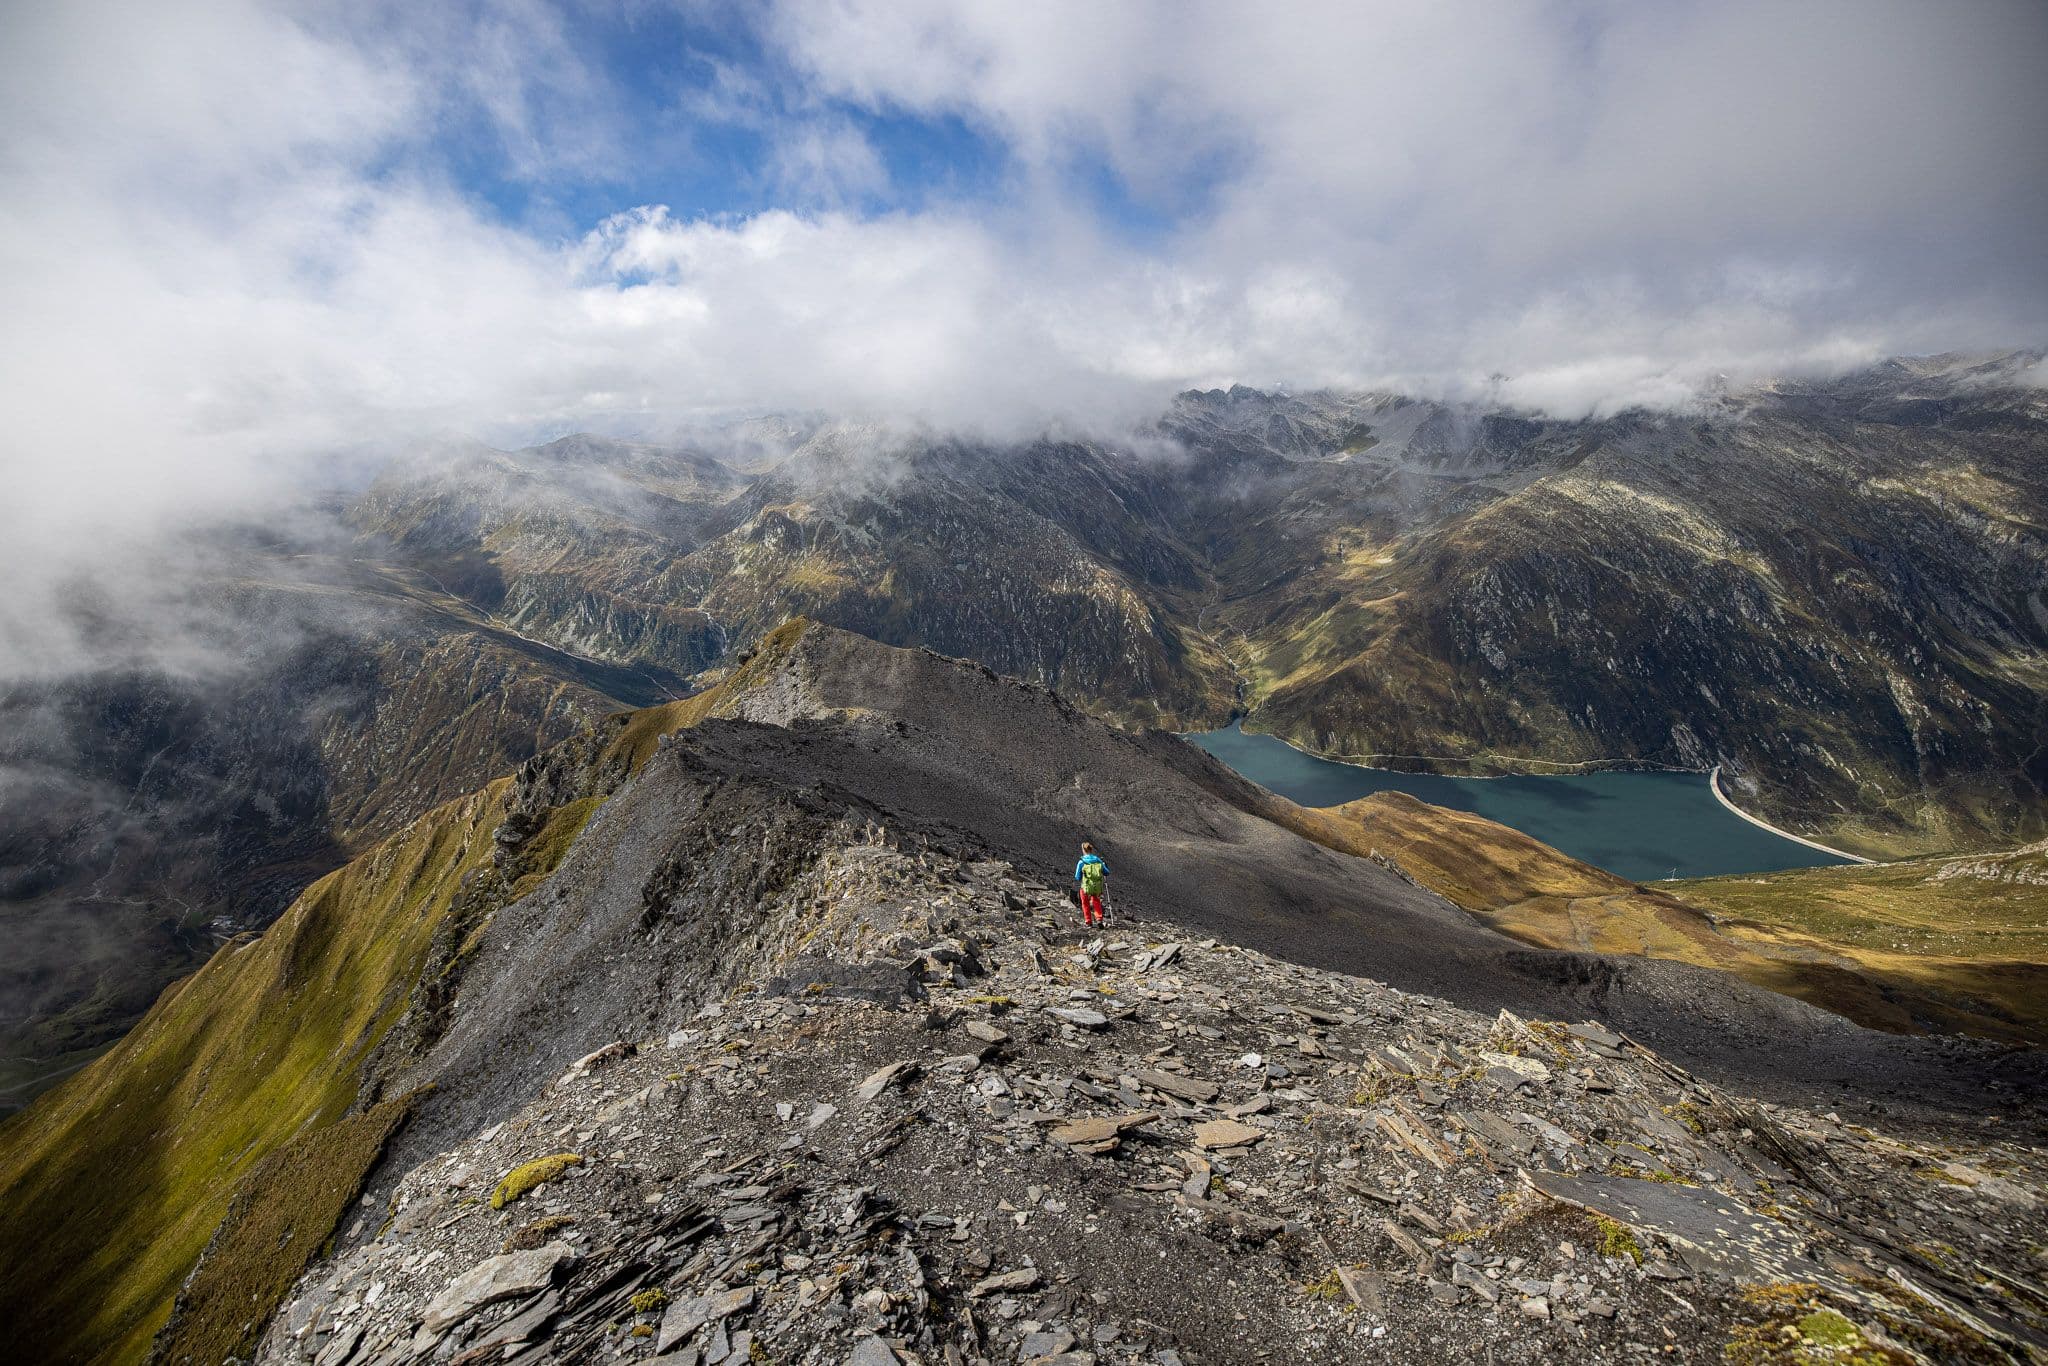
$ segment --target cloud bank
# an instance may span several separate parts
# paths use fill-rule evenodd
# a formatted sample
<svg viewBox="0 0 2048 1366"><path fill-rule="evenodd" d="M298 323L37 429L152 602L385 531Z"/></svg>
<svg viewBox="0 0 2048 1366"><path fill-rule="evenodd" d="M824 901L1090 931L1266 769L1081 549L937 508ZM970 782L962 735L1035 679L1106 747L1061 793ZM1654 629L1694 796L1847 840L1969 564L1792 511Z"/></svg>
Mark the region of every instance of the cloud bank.
<svg viewBox="0 0 2048 1366"><path fill-rule="evenodd" d="M2048 340L2048 178L2039 144L2048 119L2048 14L2036 3L1302 4L1261 13L1232 3L965 5L900 0L785 0L767 7L682 3L282 6L246 0L176 0L144 5L12 5L0 21L0 469L0 565L19 586L189 518L264 507L303 480L307 461L453 430L511 442L587 428L639 431L711 411L790 409L911 417L999 432L1138 416L1187 384L1386 385L1445 395L1485 391L1560 413L1679 401L1708 375L1839 369L1889 354ZM721 173L707 150L741 130L759 168ZM13 635L41 608L18 591L0 622Z"/></svg>

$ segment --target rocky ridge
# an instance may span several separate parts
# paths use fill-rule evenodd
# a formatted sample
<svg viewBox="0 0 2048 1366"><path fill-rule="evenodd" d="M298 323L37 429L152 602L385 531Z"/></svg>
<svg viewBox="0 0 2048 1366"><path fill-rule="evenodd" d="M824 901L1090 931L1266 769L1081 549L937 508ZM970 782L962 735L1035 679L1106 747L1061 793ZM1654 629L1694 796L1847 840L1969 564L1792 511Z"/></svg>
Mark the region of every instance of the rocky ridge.
<svg viewBox="0 0 2048 1366"><path fill-rule="evenodd" d="M484 1127L396 1160L274 1317L256 1359L335 1366L464 1361L860 1362L1173 1363L1400 1359L1796 1361L1845 1343L1871 1361L2018 1361L2048 1345L2039 1136L1993 1123L1889 1134L1807 1109L1743 1100L1597 1024L1494 1016L1118 915L1100 938L1081 935L1061 894L1005 862L962 858L878 821L839 821L826 848L776 894L753 951L726 959L712 988L671 1002L676 1026L613 1042L572 1062Z"/></svg>
<svg viewBox="0 0 2048 1366"><path fill-rule="evenodd" d="M689 1029L705 1004L788 1011L843 998L883 1003L939 998L995 1011L1028 999L1063 1012L1076 1050L1133 1038L1120 1011L1144 986L1004 974L1053 973L1073 937L1044 922L1047 870L1066 871L1078 831L1110 852L1118 910L1147 931L1134 972L1186 976L1204 940L1223 956L1189 983L1229 992L1239 1013L1317 1000L1282 988L1397 1002L1455 999L1478 1029L1505 1008L1526 1020L1596 1020L1727 1092L1855 1115L1906 1138L1982 1145L1987 1121L2010 1143L2039 1143L2040 1055L1975 1043L1892 1037L1690 964L1544 951L1507 939L1389 865L1306 835L1278 801L1173 735L1120 732L1040 687L816 625L790 622L711 692L607 720L467 798L445 805L317 885L265 934L242 941L160 999L145 1025L0 1131L0 1290L22 1299L14 1339L41 1359L241 1360L303 1268L334 1249L359 1252L409 1174L534 1112L561 1074ZM930 1082L921 1011L805 1016L777 1056L840 1060L838 1082L879 1101ZM509 1208L608 1168L557 1122L559 1144L523 1153L474 1195ZM1157 1123L1123 1110L1069 1114L1068 1146L1137 1151ZM1251 1051L1269 1082L1272 1040L1205 1017L1224 1053L1181 1045L1217 1085ZM728 1105L703 1109L690 1154L760 1120ZM839 866L871 846L915 861L838 889ZM976 886L968 911L1001 921L934 929L915 918ZM500 1267L512 1282L566 1269L530 1258ZM1461 1068L1447 1052L1424 1079L1441 1092ZM1124 968L1131 942L1094 954L1098 968ZM1376 1042L1435 1046L1433 1033ZM1173 1076L1165 1053L1142 1070ZM1465 1056L1473 1035L1445 1036Z"/></svg>

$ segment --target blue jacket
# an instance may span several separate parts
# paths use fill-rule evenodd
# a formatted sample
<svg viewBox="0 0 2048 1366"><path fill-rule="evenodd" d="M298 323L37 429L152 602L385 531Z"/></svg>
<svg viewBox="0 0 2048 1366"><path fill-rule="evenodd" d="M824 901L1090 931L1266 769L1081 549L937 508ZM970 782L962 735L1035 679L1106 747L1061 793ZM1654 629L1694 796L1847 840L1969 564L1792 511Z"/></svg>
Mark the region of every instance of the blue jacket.
<svg viewBox="0 0 2048 1366"><path fill-rule="evenodd" d="M1082 882L1084 870L1090 863L1101 865L1103 877L1106 881L1109 871L1105 861L1095 854L1091 853L1083 855L1076 865L1074 873L1074 879L1077 884Z"/></svg>

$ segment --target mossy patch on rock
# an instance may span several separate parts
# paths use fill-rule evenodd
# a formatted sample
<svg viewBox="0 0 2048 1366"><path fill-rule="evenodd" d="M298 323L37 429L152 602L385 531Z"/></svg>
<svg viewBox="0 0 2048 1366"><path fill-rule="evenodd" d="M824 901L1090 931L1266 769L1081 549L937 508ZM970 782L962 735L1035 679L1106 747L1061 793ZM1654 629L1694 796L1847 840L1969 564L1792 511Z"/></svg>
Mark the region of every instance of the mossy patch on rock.
<svg viewBox="0 0 2048 1366"><path fill-rule="evenodd" d="M549 1215L533 1221L525 1225L505 1240L501 1247L501 1252L508 1253L516 1251L537 1249L549 1242L555 1232L576 1222L575 1217L564 1215Z"/></svg>
<svg viewBox="0 0 2048 1366"><path fill-rule="evenodd" d="M1601 1256L1611 1258L1628 1257L1639 1264L1643 1259L1642 1247L1633 1230L1627 1225L1604 1215L1594 1214L1593 1218L1599 1230L1600 1241L1598 1250Z"/></svg>
<svg viewBox="0 0 2048 1366"><path fill-rule="evenodd" d="M558 1177L569 1168L584 1163L584 1157L575 1153L557 1153L524 1163L512 1169L496 1186L490 1200L491 1209L500 1209L516 1201L541 1185Z"/></svg>
<svg viewBox="0 0 2048 1366"><path fill-rule="evenodd" d="M1762 1319L1736 1325L1724 1349L1725 1359L1733 1366L1908 1366L1913 1358L1870 1336L1845 1313L1827 1304L1829 1296L1817 1284L1806 1282L1781 1282L1745 1288L1741 1298L1746 1308L1761 1312ZM1952 1359L1937 1353L1933 1359Z"/></svg>

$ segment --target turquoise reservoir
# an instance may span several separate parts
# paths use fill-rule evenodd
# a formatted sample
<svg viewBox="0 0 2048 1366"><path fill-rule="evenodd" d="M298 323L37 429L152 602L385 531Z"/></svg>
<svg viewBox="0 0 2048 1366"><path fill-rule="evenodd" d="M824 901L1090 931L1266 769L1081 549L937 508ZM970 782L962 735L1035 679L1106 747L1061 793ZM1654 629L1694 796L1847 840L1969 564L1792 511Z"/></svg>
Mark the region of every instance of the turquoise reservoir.
<svg viewBox="0 0 2048 1366"><path fill-rule="evenodd" d="M1520 831L1571 856L1633 881L1748 873L1844 863L1850 861L1780 837L1735 815L1717 801L1704 774L1659 772L1610 772L1554 777L1463 778L1394 772L1327 760L1308 755L1271 736L1246 733L1235 723L1227 729L1188 735L1188 739L1253 781L1303 806L1335 806L1380 791L1397 790L1438 806L1468 811Z"/></svg>

